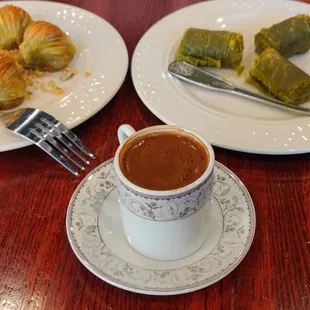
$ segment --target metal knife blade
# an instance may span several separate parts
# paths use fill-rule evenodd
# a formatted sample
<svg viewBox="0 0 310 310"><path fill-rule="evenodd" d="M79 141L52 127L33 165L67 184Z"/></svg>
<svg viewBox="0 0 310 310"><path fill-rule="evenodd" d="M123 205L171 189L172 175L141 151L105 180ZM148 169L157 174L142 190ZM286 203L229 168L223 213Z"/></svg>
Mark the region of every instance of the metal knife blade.
<svg viewBox="0 0 310 310"><path fill-rule="evenodd" d="M310 109L305 107L288 104L278 100L267 97L240 87L212 73L195 66L184 61L175 61L168 66L168 71L174 76L180 79L193 84L206 88L213 90L228 92L237 95L256 100L256 101L293 112L299 114L310 116Z"/></svg>

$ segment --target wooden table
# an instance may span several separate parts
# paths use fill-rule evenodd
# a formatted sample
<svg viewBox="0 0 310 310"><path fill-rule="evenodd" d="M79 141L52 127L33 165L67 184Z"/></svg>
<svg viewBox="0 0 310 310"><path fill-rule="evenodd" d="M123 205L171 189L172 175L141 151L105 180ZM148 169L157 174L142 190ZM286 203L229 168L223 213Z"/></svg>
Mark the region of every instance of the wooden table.
<svg viewBox="0 0 310 310"><path fill-rule="evenodd" d="M310 309L310 155L282 156L257 156L215 148L216 158L239 176L249 190L255 204L257 217L257 229L252 247L242 263L231 274L212 286L189 294L169 297L157 297L134 294L114 287L96 278L76 258L68 242L65 229L66 209L72 193L83 177L74 178L36 147L33 146L0 154L0 309L99 309L110 310L133 309L168 309L172 310L205 309L297 309ZM115 132L120 124L129 123L137 129L161 123L143 104L135 92L129 72L125 83L109 105L74 131L99 157L93 167L113 156L118 144ZM197 1L193 0L97 0L70 0L66 2L89 10L101 16L114 25L124 38L131 56L135 46L144 32L158 20L170 12Z"/></svg>

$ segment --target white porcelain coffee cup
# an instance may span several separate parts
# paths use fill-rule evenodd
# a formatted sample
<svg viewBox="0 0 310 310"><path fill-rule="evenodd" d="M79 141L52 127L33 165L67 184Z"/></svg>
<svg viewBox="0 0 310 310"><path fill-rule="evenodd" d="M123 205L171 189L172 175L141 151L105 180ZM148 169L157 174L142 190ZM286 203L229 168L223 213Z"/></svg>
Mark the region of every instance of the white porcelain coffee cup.
<svg viewBox="0 0 310 310"><path fill-rule="evenodd" d="M118 137L120 144L115 156L114 162L116 173L118 177L118 187L121 217L124 233L127 240L132 248L144 255L151 258L159 260L173 260L183 258L195 252L203 245L207 238L213 185L214 153L210 144L204 139L191 131L174 126L169 126L165 125L146 128L137 132L130 125L121 125L118 130ZM203 175L194 182L184 187L173 190L149 190L138 186L129 181L121 171L119 163L119 155L124 145L133 139L150 133L167 132L185 132L190 134L199 139L206 148L209 155L209 163L207 168Z"/></svg>

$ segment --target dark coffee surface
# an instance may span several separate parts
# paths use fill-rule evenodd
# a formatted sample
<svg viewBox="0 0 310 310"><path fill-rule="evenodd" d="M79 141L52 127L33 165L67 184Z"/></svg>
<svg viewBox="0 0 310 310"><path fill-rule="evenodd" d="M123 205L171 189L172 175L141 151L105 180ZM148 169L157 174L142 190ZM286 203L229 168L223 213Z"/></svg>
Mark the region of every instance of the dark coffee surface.
<svg viewBox="0 0 310 310"><path fill-rule="evenodd" d="M183 187L195 181L204 173L208 166L209 160L209 155L205 146L196 138L190 134L174 132L161 132L145 135L134 139L127 142L120 154L119 161L120 167L125 177L133 183L141 187L152 190L170 190Z"/></svg>

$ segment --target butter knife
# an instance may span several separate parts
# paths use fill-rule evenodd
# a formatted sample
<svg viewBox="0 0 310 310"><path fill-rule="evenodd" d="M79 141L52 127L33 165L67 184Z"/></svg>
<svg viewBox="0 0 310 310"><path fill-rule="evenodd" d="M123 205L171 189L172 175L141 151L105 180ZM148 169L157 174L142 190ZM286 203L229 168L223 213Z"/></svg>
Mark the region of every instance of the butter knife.
<svg viewBox="0 0 310 310"><path fill-rule="evenodd" d="M188 63L184 61L175 61L168 66L168 71L174 76L185 81L208 89L226 92L241 96L261 102L269 105L287 110L300 114L310 116L310 109L308 108L285 103L279 100L273 99L248 90L238 86L212 73L202 69L194 65Z"/></svg>

